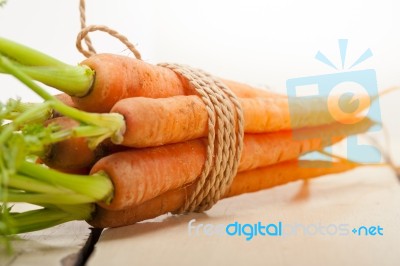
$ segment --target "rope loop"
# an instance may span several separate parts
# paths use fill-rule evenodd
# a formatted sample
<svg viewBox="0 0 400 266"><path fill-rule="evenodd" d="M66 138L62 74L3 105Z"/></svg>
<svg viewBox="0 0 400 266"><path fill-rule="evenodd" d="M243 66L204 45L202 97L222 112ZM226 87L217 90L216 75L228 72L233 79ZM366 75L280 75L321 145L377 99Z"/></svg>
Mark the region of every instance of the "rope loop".
<svg viewBox="0 0 400 266"><path fill-rule="evenodd" d="M134 54L137 59L141 60L141 54L136 48L128 39L128 38L116 31L106 26L102 25L94 25L86 26L86 17L85 12L86 14L85 0L80 0L79 10L80 12L80 17L81 29L77 36L76 42L76 46L79 52L81 52L85 57L89 57L95 55L96 51L94 48L90 38L88 34L95 31L99 31L107 33L120 41ZM83 48L82 43L83 39L88 49L86 50Z"/></svg>

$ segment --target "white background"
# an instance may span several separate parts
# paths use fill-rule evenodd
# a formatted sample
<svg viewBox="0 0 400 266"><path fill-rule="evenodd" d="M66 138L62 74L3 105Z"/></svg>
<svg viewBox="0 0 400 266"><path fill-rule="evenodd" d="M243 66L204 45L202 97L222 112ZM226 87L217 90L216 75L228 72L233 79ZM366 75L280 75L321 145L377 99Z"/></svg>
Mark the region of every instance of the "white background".
<svg viewBox="0 0 400 266"><path fill-rule="evenodd" d="M118 30L138 46L145 60L152 63L167 61L183 63L198 67L220 76L261 86L267 86L274 90L285 92L286 79L304 76L336 72L313 58L318 50L325 54L336 64L341 63L336 39L343 38L349 39L348 54L348 63L351 63L369 47L375 55L355 69L363 69L372 68L376 70L379 88L400 84L398 71L400 55L400 2L395 0L367 1L344 1L340 0L330 1L307 0L303 1L264 1L260 0L226 1L204 0L205 1L163 0L131 1L87 0L87 24L103 24ZM78 64L84 57L75 49L75 41L79 28L78 0L8 0L7 4L0 10L0 35L38 49L68 63ZM36 99L32 93L11 78L0 76L0 98L3 102L9 97L19 96L26 100ZM102 33L95 33L91 35L98 52L109 52L132 56L130 52L116 40Z"/></svg>

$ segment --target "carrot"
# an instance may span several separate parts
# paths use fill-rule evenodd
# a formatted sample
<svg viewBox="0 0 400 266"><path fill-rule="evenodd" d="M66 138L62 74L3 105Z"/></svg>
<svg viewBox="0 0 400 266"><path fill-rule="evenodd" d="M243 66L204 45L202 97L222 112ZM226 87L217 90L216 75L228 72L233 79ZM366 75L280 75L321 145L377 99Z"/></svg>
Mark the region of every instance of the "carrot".
<svg viewBox="0 0 400 266"><path fill-rule="evenodd" d="M323 161L301 160L296 163L295 161L286 161L278 164L239 173L236 177L230 188L226 193L224 197L226 198L246 193L255 192L264 189L270 188L299 180L304 180L329 174L339 173L350 170L358 166L357 164L347 161L331 162Z"/></svg>
<svg viewBox="0 0 400 266"><path fill-rule="evenodd" d="M40 156L41 161L49 167L62 170L64 172L80 173L82 169L90 169L96 161L109 154L125 150L128 148L118 145L112 144L110 140L105 140L93 150L88 147L87 139L83 137L74 137L49 145L43 155ZM45 124L55 124L62 129L71 129L78 126L78 122L67 117L60 116L53 119L47 120Z"/></svg>
<svg viewBox="0 0 400 266"><path fill-rule="evenodd" d="M179 107L178 103L172 106L168 104L172 99L170 98L162 99L136 98L130 100L137 102L131 110L138 109L135 115L131 117L126 115L126 120L130 122L124 135L130 138L125 138L124 144L129 146L144 147L160 145L173 142L178 142L200 137L206 134L201 124L195 125L191 121L204 121L203 112L197 112L195 108L193 112L182 112L186 114L179 117L189 117L186 121L181 120L177 122L172 114L169 116L168 110L176 111L174 107ZM43 158L46 164L52 168L71 169L75 169L91 167L96 161L105 156L126 149L124 146L114 145L109 141L105 141L93 150L89 149L88 145L84 138L71 138L66 141L55 143L49 147ZM281 138L276 136L286 136L281 139L288 139L292 138L301 139L321 138L322 139L326 137L313 130L296 130L294 136L290 136L289 132L268 135L268 142L273 143L272 139ZM49 120L54 123L59 124L61 128L70 128L78 123L65 117L65 118ZM166 110L158 112L153 111L153 117L159 117L158 122L149 121L150 118L145 116L145 114L139 111L144 109L150 112L153 110ZM351 126L344 125L336 128L332 132L337 132L340 128L344 131L336 135L347 135L346 131L351 132ZM372 121L366 120L358 128L361 132L367 129ZM254 135L251 139L259 142L264 140L264 134L260 135ZM264 158L263 152L269 153L261 149L254 149L262 153L253 157L257 158ZM160 108L158 102L160 101L165 103L164 108ZM134 142L127 143L125 139L138 140ZM177 96L185 99L192 96ZM152 108L154 102L157 102L157 107ZM174 132L181 132L181 135L174 134ZM194 99L200 101L198 98L193 96ZM247 141L249 146L251 141ZM164 120L165 113L167 116ZM183 103L186 101L178 101ZM168 125L165 121L169 121ZM279 139L277 142L279 146Z"/></svg>
<svg viewBox="0 0 400 266"><path fill-rule="evenodd" d="M97 149L93 151L89 148L85 138L72 138L59 142L55 143L49 146L49 147L43 156L41 156L42 161L48 166L53 168L72 169L78 169L85 168L92 165L95 160L100 156L99 152ZM79 123L74 120L70 119L66 117L58 117L51 120L46 121L47 124L51 123L55 123L63 129L70 129L79 125Z"/></svg>
<svg viewBox="0 0 400 266"><path fill-rule="evenodd" d="M344 161L334 162L328 167L322 166L327 162L319 161L302 161L301 164L306 164L313 168L305 167L299 167L299 160L284 162L270 166L240 173L238 173L233 182L231 187L224 195L225 198L266 189L296 181L318 177L324 175L335 174L340 173L354 169L358 165ZM98 228L117 227L129 225L170 212L176 212L184 203L188 196L194 191L195 183L193 184L163 193L152 199L136 206L117 211L112 211L105 208L98 206L95 215L92 219L87 221L91 225Z"/></svg>
<svg viewBox="0 0 400 266"><path fill-rule="evenodd" d="M90 172L90 168L66 168L50 167L53 169L63 173L73 174L80 175L88 175ZM45 164L45 163L42 158L38 157L37 157L35 161L36 164ZM48 164L47 166L49 166Z"/></svg>
<svg viewBox="0 0 400 266"><path fill-rule="evenodd" d="M71 107L77 108L76 107L76 106L71 97L68 95L64 93L61 93L54 96L63 103Z"/></svg>
<svg viewBox="0 0 400 266"><path fill-rule="evenodd" d="M164 192L184 185L194 181L200 174L206 158L206 149L207 143L205 139L199 139L181 143L159 146L159 147L128 151L112 154L103 158L92 167L91 174L104 173L111 179L114 185L114 197L110 205L100 203L104 208L117 210L137 205ZM366 121L357 128L339 124L335 124L313 128L302 129L295 133L296 140L291 131L265 134L247 134L244 138L244 145L238 170L243 171L274 164L283 161L296 159L305 152L319 150L341 140L349 134L363 132L372 125L370 121Z"/></svg>
<svg viewBox="0 0 400 266"><path fill-rule="evenodd" d="M204 103L196 96L177 96L161 99L155 99L139 97L124 99L118 102L111 111L123 115L126 126L121 145L133 147L148 147L180 142L206 136L208 129L208 115ZM273 99L255 98L239 99L244 111L245 132L256 133L277 131L325 124L332 121L331 114L327 112L313 113L314 108L320 111L326 102L320 99L311 99L306 102L301 99L296 100L297 111L290 115L287 98L278 97ZM91 153L83 138L69 139L64 143L56 143L56 147L49 149L54 151L45 159L49 166L60 168L75 168L90 167L99 156L95 154L110 154L106 151L101 153L102 147ZM307 104L313 106L313 108L302 108ZM75 153L82 151L81 155ZM68 161L68 165L62 165Z"/></svg>
<svg viewBox="0 0 400 266"><path fill-rule="evenodd" d="M169 98L157 99L139 97L120 100L111 110L124 116L126 127L123 137L122 145L136 147L148 147L184 141L206 136L208 129L208 116L204 103L196 96L177 96ZM330 114L321 112L318 115L303 107L305 103L297 105L299 110L290 116L286 99L280 97L273 99L258 98L248 99L239 99L244 111L245 132L255 133L276 131L311 126L316 126L332 121ZM50 167L70 169L89 167L99 158L110 153L107 149L113 146L98 147L92 152L88 147L84 138L77 138L54 144L55 147L50 147L47 155L43 158ZM314 107L318 108L318 104L326 104L322 101L315 100ZM67 123L67 117L57 121L62 124ZM69 128L79 123L71 121Z"/></svg>
<svg viewBox="0 0 400 266"><path fill-rule="evenodd" d="M153 98L162 98L180 95L190 95L197 94L192 86L188 81L171 70L164 67L149 64L140 60L112 54L97 54L85 60L80 64L87 66L96 73L92 87L88 93L80 97L72 97L73 101L79 109L92 112L109 112L114 104L120 100L126 98L143 96ZM274 93L253 88L249 86L231 81L225 81L233 92L239 97L252 97L256 96L269 97L278 95Z"/></svg>
<svg viewBox="0 0 400 266"><path fill-rule="evenodd" d="M191 84L183 77L168 68L152 65L139 60L111 54L101 54L90 57L80 64L84 65L95 71L96 75L92 87L88 93L79 97L71 97L79 109L94 112L109 112L115 103L122 99L141 96L152 98L162 98L180 95L198 95ZM287 104L286 97L273 92L256 89L250 86L227 80L222 80L238 97L245 98L252 97L275 98L279 98ZM330 97L321 103L313 97L308 106L317 103L321 111L327 107L337 116L336 120L349 118L349 114L341 111L338 107L339 96ZM360 98L361 111L369 106L370 98L367 94ZM348 95L349 99L343 103L350 104L352 95ZM292 107L297 108L296 102L290 103ZM300 108L304 108L304 103Z"/></svg>
<svg viewBox="0 0 400 266"><path fill-rule="evenodd" d="M115 104L111 111L123 115L126 123L126 130L123 137L122 145L133 147L147 147L179 142L206 136L208 132L208 115L205 104L198 96L176 96L171 98L157 99L139 97L129 98L121 100ZM239 101L242 107L244 116L244 132L249 133L261 133L323 125L338 122L350 124L359 121L353 121L358 113L369 106L363 105L355 112L348 116L341 116L341 120L335 121L327 108L326 98L319 97L306 99L297 98L288 100L282 97L274 98L240 98ZM337 101L336 97L328 98L328 104ZM289 110L289 101L291 106L293 110Z"/></svg>
<svg viewBox="0 0 400 266"><path fill-rule="evenodd" d="M10 59L19 63L19 69L33 79L58 89L70 95L78 108L82 110L94 112L108 112L117 101L124 98L140 96L159 98L181 95L197 94L189 82L168 68L149 64L143 61L123 56L108 54L101 54L95 55L85 60L78 66L68 65L42 53L30 48L0 37L0 53ZM278 94L233 81L223 80L238 97L285 97ZM1 65L0 73L8 73Z"/></svg>
<svg viewBox="0 0 400 266"><path fill-rule="evenodd" d="M221 78L219 79L239 97L242 98L253 98L264 97L268 98L273 97L281 97L285 98L286 96L282 94L276 93L270 90L266 89L257 88L244 83L229 80Z"/></svg>

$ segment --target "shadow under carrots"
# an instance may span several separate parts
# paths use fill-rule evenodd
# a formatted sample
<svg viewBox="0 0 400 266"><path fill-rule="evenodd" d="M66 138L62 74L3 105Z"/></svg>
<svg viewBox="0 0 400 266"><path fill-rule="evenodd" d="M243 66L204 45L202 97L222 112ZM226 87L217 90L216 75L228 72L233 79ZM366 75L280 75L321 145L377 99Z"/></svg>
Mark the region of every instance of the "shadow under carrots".
<svg viewBox="0 0 400 266"><path fill-rule="evenodd" d="M310 198L310 184L308 179L305 179L302 183L302 184L299 190L293 197L291 201L296 202L307 200Z"/></svg>

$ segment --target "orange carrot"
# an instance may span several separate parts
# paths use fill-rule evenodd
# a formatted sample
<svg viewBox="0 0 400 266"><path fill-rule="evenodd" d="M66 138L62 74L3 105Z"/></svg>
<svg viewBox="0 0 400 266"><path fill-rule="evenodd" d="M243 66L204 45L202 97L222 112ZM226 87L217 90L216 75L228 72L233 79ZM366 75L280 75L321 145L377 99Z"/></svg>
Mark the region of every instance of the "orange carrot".
<svg viewBox="0 0 400 266"><path fill-rule="evenodd" d="M71 96L68 95L64 93L60 93L60 94L55 95L56 98L65 104L69 106L77 108L76 107L76 106L71 97Z"/></svg>
<svg viewBox="0 0 400 266"><path fill-rule="evenodd" d="M264 189L270 188L299 180L304 180L329 174L338 173L350 170L358 166L357 164L346 161L332 162L322 161L302 160L298 162L292 161L286 161L278 164L239 173L235 178L230 188L226 193L224 197L226 198L246 193L255 192Z"/></svg>
<svg viewBox="0 0 400 266"><path fill-rule="evenodd" d="M158 195L169 190L180 187L194 181L200 174L206 158L206 142L203 138L186 142L144 149L121 152L110 155L97 162L92 169L90 173L104 172L112 181L114 185L114 197L110 205L99 203L105 208L117 210L137 205ZM296 159L305 152L319 150L340 140L349 134L354 133L358 130L365 131L371 124L358 128L350 127L340 124L335 124L316 128L302 129L296 132L296 140L291 131L265 134L246 134L244 140L244 148L242 152L238 171L243 171L274 164L284 161Z"/></svg>
<svg viewBox="0 0 400 266"><path fill-rule="evenodd" d="M91 168L96 161L109 154L127 149L124 147L112 144L108 139L102 143L93 150L89 149L86 138L79 137L81 138L72 138L49 145L43 156L41 156L41 162L52 168L60 169L64 172L79 172L83 169ZM79 125L79 123L67 117L60 116L46 121L46 124L57 124L62 129L70 129Z"/></svg>
<svg viewBox="0 0 400 266"><path fill-rule="evenodd" d="M157 99L139 97L123 99L115 104L111 111L123 115L125 119L126 129L123 138L122 145L133 147L147 147L179 142L206 136L208 131L208 114L205 105L198 96L176 96L171 98ZM289 103L287 98L276 97L274 98L253 98L239 99L244 115L244 132L249 133L262 133L324 125L336 122L351 124L348 116L341 116L342 120L336 121L332 118L332 114L326 109L327 103L325 98L318 97L306 100L298 98L290 100L293 110L289 111ZM353 119L358 119L356 112L349 117ZM336 97L331 97L327 102L336 101ZM363 105L360 110L369 106Z"/></svg>
<svg viewBox="0 0 400 266"><path fill-rule="evenodd" d="M91 57L80 63L95 71L95 77L91 89L84 95L80 95L72 98L78 108L86 111L99 112L109 112L111 109L119 100L134 97L163 98L180 95L198 95L191 84L183 77L168 68L149 64L140 60L111 54L99 54ZM315 112L321 112L330 113L336 121L347 120L349 116L354 115L341 111L347 108L338 105L339 100L339 96L335 96L321 101L321 97L315 97L303 99L297 99L300 97L293 97L290 103L290 107L295 109L290 113L295 114L298 109L306 109L310 108L310 115L315 118ZM270 99L278 98L282 100L285 105L285 110L289 109L285 96L269 91L254 88L248 85L228 80L221 80L240 98L251 98L258 97ZM358 113L368 107L371 99L368 95L363 95L359 98L360 106ZM352 107L352 95L348 95L349 99L340 97L341 103ZM289 116L285 114L284 118L289 120ZM308 117L303 116L303 120L307 121ZM331 120L325 123L334 122L330 116ZM298 123L294 120L294 124Z"/></svg>
<svg viewBox="0 0 400 266"><path fill-rule="evenodd" d="M358 165L343 161L334 162L328 167L323 166L325 162L319 161L302 161L302 163L312 167L299 167L299 162L296 160L281 163L274 165L245 172L239 173L235 178L230 189L226 193L224 197L229 197L270 188L299 180L308 179L330 174L340 173L354 169ZM175 212L182 207L185 201L193 191L196 184L193 184L163 193L152 199L140 205L117 211L112 211L98 206L94 217L88 223L95 227L101 228L126 226L170 212Z"/></svg>
<svg viewBox="0 0 400 266"><path fill-rule="evenodd" d="M220 78L220 80L235 93L238 97L243 98L253 98L264 97L268 98L273 97L279 97L286 98L286 96L282 94L276 93L270 90L266 89L262 89L251 86L247 84L229 80Z"/></svg>
<svg viewBox="0 0 400 266"><path fill-rule="evenodd" d="M164 67L152 65L137 59L121 56L109 54L98 54L87 59L81 63L95 71L95 78L91 89L88 94L81 97L73 97L73 100L79 109L94 112L109 112L113 105L121 99L140 96L155 98L161 98L179 95L191 95L196 94L193 88L183 77L179 76L169 69ZM258 96L267 97L276 96L276 93L256 89L240 83L225 81L233 92L239 97L251 97Z"/></svg>
<svg viewBox="0 0 400 266"><path fill-rule="evenodd" d="M97 151L92 151L89 149L85 138L74 138L72 139L68 139L64 141L52 144L41 158L44 163L48 166L53 168L72 169L77 169L84 168L91 165L92 162L95 161ZM70 119L66 117L59 117L47 121L46 124L55 123L63 129L69 129L79 125L79 123L74 120ZM79 164L76 163L78 157L79 159Z"/></svg>
<svg viewBox="0 0 400 266"><path fill-rule="evenodd" d="M120 113L125 119L126 128L121 145L133 147L148 147L180 142L206 136L208 129L208 115L204 103L196 96L177 96L161 99L155 99L140 97L129 98L121 100L113 107L112 112ZM300 108L304 105L294 105L300 107L293 115L289 114L287 98L278 97L273 99L261 98L255 98L239 99L244 111L245 132L256 133L277 131L326 124L333 121L329 113L312 113L312 108ZM84 147L86 143L83 139L72 139L67 142L55 144L58 146L50 149L55 151L48 155L46 161L51 167L62 168L76 168L89 167L100 157L96 153L101 155L111 153L106 151L102 152L102 148L98 148L91 154L88 147ZM315 100L314 107L319 110L318 104L326 105L326 101ZM63 165L68 161L68 165Z"/></svg>

